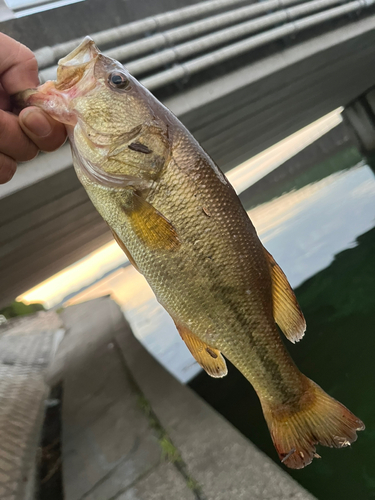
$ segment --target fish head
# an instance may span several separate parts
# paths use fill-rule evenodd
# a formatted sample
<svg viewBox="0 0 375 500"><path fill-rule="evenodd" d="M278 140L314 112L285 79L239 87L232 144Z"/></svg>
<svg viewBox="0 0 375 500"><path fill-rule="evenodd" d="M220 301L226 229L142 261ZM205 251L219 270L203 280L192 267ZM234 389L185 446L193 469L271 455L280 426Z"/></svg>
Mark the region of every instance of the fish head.
<svg viewBox="0 0 375 500"><path fill-rule="evenodd" d="M85 179L101 183L111 187L119 187L122 178L135 178L151 181L157 177L170 154L173 143L169 132L172 114L117 61L101 53L91 38L87 37L76 49L59 61L57 71L57 80L47 82L35 89L29 89L17 95L16 100L18 107L37 106L43 109L55 119L65 124L71 141L75 166L81 180Z"/></svg>

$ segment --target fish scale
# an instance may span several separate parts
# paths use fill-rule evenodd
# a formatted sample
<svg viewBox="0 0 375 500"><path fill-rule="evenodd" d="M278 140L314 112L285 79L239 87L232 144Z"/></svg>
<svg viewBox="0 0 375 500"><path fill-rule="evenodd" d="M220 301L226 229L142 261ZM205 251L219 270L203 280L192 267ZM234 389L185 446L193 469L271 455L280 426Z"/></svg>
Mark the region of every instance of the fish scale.
<svg viewBox="0 0 375 500"><path fill-rule="evenodd" d="M225 377L227 370L224 355L241 371L257 392L272 439L282 462L290 468L302 468L318 456L315 451L316 444L340 448L354 442L357 437L356 431L364 429L364 424L340 403L329 396L295 366L282 341L276 323L291 342L299 341L304 335L306 324L294 293L284 273L259 240L255 229L228 180L176 117L159 102L116 61L101 54L91 39L87 37L78 48L59 62L58 80L23 92L15 98L19 106L37 105L66 125L72 148L74 165L78 176L93 203L111 229L116 240L134 265L145 277L159 301L171 315L183 340L199 364L213 377Z"/></svg>

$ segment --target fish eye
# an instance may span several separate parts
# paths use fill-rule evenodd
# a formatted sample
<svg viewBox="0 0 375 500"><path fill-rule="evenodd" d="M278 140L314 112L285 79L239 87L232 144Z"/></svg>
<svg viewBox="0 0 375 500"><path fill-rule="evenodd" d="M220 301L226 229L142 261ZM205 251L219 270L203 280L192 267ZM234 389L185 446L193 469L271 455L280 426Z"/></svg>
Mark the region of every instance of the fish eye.
<svg viewBox="0 0 375 500"><path fill-rule="evenodd" d="M127 88L129 84L129 80L127 78L123 73L118 72L114 72L109 75L108 81L110 85L114 88L123 90Z"/></svg>

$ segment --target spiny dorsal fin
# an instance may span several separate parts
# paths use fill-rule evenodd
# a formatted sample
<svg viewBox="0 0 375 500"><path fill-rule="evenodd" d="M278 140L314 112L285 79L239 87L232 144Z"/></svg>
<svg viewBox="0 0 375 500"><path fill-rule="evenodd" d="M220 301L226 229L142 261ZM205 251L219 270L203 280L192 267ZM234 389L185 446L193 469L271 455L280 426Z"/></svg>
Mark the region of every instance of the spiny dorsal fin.
<svg viewBox="0 0 375 500"><path fill-rule="evenodd" d="M111 228L111 231L115 240L120 247L126 255L130 262L137 271L140 272L138 267L135 262L132 256L127 248L123 242L119 237L115 231Z"/></svg>
<svg viewBox="0 0 375 500"><path fill-rule="evenodd" d="M141 196L135 193L133 194L133 208L126 210L135 233L147 247L153 250L177 250L181 244L176 231L171 222Z"/></svg>
<svg viewBox="0 0 375 500"><path fill-rule="evenodd" d="M266 249L264 249L269 262L271 271L273 302L273 311L275 321L288 339L293 343L299 341L304 335L306 328L306 322L295 295L285 275L272 256Z"/></svg>
<svg viewBox="0 0 375 500"><path fill-rule="evenodd" d="M221 354L220 351L207 345L187 329L176 324L176 326L182 338L193 356L196 360L209 375L215 378L220 378L227 375L227 368L225 360Z"/></svg>

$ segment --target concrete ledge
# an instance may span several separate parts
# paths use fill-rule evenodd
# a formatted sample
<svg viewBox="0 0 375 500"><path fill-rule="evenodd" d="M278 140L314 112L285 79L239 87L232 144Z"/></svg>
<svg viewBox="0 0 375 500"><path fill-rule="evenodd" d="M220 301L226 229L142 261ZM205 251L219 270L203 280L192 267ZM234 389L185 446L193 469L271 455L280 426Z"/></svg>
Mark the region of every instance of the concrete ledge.
<svg viewBox="0 0 375 500"><path fill-rule="evenodd" d="M64 390L63 415L63 464L64 486L67 500L89 499L94 500L177 500L277 499L312 500L312 496L308 493L187 387L180 384L163 368L154 359L134 337L118 306L107 297L67 308L62 315L68 332L58 354L58 367L53 376L54 380L62 379Z"/></svg>
<svg viewBox="0 0 375 500"><path fill-rule="evenodd" d="M58 354L56 366L50 380L63 382L63 422L62 453L64 489L67 500L102 500L122 498L156 498L175 499L174 492L178 490L178 498L194 500L191 492L174 467L162 459L162 449L145 413L140 403L140 395L126 368L121 351L116 344L116 334L123 336L125 331L131 334L118 306L109 299L99 299L68 308L62 315L68 332ZM170 496L151 497L161 488L170 490ZM134 495L138 490L144 492L140 497Z"/></svg>
<svg viewBox="0 0 375 500"><path fill-rule="evenodd" d="M223 500L234 499L238 500L285 499L306 500L314 498L243 436L228 422L186 386L180 384L155 360L135 338L128 329L125 333L116 336L130 370L174 444L180 452L192 476L201 486L206 498L210 500Z"/></svg>

